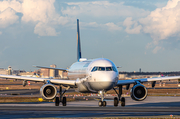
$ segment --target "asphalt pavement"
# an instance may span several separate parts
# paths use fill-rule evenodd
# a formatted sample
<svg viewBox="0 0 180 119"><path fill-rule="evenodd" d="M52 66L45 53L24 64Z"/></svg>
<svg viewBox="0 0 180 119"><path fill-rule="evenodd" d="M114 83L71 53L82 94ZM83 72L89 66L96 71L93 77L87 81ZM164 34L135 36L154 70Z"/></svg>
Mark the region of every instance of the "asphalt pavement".
<svg viewBox="0 0 180 119"><path fill-rule="evenodd" d="M114 108L113 103L113 97L108 97L107 103L107 107L99 107L98 104L98 100L94 99L95 100L87 100L81 101L67 102L67 107L63 107L60 103L60 106L56 106L53 102L49 103L47 102L25 103L8 103L0 104L0 116L2 119L15 118L79 118L106 117L166 117L164 118L170 117L168 118L173 117L180 118L180 97L160 96L148 96L146 100L142 101L135 101L130 98L131 97L126 97L126 106L124 107L119 106ZM88 97L85 98L88 99Z"/></svg>

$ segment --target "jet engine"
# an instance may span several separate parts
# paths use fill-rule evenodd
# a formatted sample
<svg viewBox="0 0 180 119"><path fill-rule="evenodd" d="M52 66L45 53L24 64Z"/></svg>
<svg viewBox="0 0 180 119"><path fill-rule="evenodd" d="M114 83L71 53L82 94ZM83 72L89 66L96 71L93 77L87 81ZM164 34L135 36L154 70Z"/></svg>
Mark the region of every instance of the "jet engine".
<svg viewBox="0 0 180 119"><path fill-rule="evenodd" d="M144 100L147 96L147 90L145 86L141 84L137 84L133 86L131 90L131 97L133 100L140 101Z"/></svg>
<svg viewBox="0 0 180 119"><path fill-rule="evenodd" d="M40 93L43 99L51 99L55 98L56 94L57 94L57 90L55 86L52 84L46 84L42 86L40 90Z"/></svg>

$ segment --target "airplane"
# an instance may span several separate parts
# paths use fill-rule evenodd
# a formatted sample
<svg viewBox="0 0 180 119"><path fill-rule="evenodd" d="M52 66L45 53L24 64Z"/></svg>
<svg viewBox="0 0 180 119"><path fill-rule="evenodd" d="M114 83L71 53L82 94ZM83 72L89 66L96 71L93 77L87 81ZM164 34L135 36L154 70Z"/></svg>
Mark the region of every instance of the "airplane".
<svg viewBox="0 0 180 119"><path fill-rule="evenodd" d="M41 66L35 66L38 68L44 68L58 70L67 71L69 80L59 79L50 79L31 77L16 76L10 75L0 75L1 78L12 79L18 79L23 80L23 85L27 85L27 81L44 82L44 84L40 89L40 95L41 95L43 99L52 100L50 99L55 99L55 106L59 106L61 102L63 106L67 106L66 98L67 97L63 96L67 90L71 88L75 89L75 91L82 93L99 93L100 95L100 99L98 103L99 106L102 107L101 106L105 107L107 103L104 97L104 95L108 90L112 90L112 89L116 92L117 96L118 97L114 97L114 106L118 106L120 102L120 106L125 106L125 99L122 95L122 88L125 84L127 90L128 89L129 89L130 84L134 84L134 85L131 90L131 98L134 100L138 101L142 101L146 98L148 93L146 87L141 83L148 82L152 82L152 87L154 87L156 83L156 81L175 79L180 79L180 76L163 77L153 78L134 79L130 80L117 80L119 79L118 74L119 76L118 70L116 66L111 60L104 58L90 59L90 60L81 57L80 31L79 30L79 19L77 19L77 62L73 63L70 67L69 69L60 68L56 68ZM57 89L54 85L59 85L59 97L57 97ZM66 88L63 92L62 87L62 86L66 87Z"/></svg>

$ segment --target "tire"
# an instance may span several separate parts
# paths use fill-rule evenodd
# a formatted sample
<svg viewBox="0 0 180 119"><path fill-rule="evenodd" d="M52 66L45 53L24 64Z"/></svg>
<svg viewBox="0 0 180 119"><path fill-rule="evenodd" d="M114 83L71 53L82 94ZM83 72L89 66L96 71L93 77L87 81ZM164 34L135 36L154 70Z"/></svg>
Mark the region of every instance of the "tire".
<svg viewBox="0 0 180 119"><path fill-rule="evenodd" d="M124 108L125 104L125 98L123 96L121 99L121 106L123 106Z"/></svg>
<svg viewBox="0 0 180 119"><path fill-rule="evenodd" d="M116 106L117 108L118 104L118 98L116 96L114 99L114 106Z"/></svg>
<svg viewBox="0 0 180 119"><path fill-rule="evenodd" d="M102 102L104 107L106 106L106 101L104 101Z"/></svg>
<svg viewBox="0 0 180 119"><path fill-rule="evenodd" d="M98 102L99 107L103 106L103 102L101 101Z"/></svg>
<svg viewBox="0 0 180 119"><path fill-rule="evenodd" d="M62 104L64 106L66 106L66 97L63 97Z"/></svg>
<svg viewBox="0 0 180 119"><path fill-rule="evenodd" d="M60 104L59 100L60 101L59 98L60 97L55 97L55 106L59 106L59 102Z"/></svg>

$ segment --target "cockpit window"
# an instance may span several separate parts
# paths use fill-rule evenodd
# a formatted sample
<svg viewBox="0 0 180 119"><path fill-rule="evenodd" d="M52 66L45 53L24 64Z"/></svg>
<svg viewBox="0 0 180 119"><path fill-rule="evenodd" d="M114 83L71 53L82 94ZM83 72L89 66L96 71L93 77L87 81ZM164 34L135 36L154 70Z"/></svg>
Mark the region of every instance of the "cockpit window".
<svg viewBox="0 0 180 119"><path fill-rule="evenodd" d="M113 71L117 72L116 68L114 67L93 67L93 70L92 68L91 72L100 71Z"/></svg>
<svg viewBox="0 0 180 119"><path fill-rule="evenodd" d="M105 71L105 67L100 67L99 66L98 71Z"/></svg>
<svg viewBox="0 0 180 119"><path fill-rule="evenodd" d="M112 67L113 71L117 72L116 68L114 67Z"/></svg>
<svg viewBox="0 0 180 119"><path fill-rule="evenodd" d="M112 67L106 67L106 71L112 71Z"/></svg>
<svg viewBox="0 0 180 119"><path fill-rule="evenodd" d="M91 71L91 72L96 71L97 71L98 67L94 67Z"/></svg>

